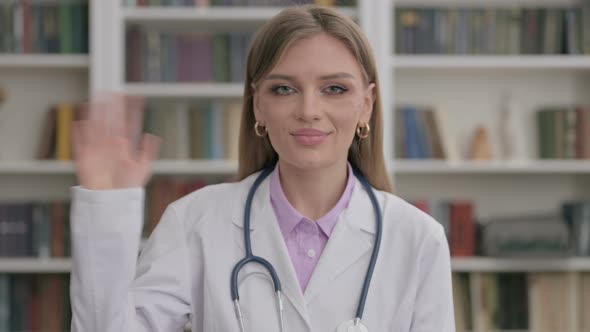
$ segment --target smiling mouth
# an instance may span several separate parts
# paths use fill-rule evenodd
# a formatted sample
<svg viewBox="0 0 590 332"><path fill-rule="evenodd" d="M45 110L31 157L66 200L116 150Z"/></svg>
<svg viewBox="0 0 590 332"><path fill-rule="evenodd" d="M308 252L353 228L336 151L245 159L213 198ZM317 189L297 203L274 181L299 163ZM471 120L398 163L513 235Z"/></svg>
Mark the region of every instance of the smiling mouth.
<svg viewBox="0 0 590 332"><path fill-rule="evenodd" d="M292 133L291 134L291 135L296 136L326 136L330 134L330 133L315 129L307 128L303 129L300 129Z"/></svg>
<svg viewBox="0 0 590 332"><path fill-rule="evenodd" d="M301 145L306 146L315 146L323 143L326 139L331 133L327 133L318 131L298 132L290 134L295 138L295 141Z"/></svg>

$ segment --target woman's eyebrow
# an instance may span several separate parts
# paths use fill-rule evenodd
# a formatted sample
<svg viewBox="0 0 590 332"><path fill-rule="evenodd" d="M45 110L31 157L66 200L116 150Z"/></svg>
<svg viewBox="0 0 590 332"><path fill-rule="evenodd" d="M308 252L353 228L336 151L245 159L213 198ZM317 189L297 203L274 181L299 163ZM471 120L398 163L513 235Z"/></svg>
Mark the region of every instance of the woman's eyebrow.
<svg viewBox="0 0 590 332"><path fill-rule="evenodd" d="M339 72L341 73L337 73L325 75L319 77L319 80L326 80L338 78L346 78L355 79L354 75L350 74L351 73ZM264 78L266 79L264 80L281 79L282 79L290 81L297 81L296 77L288 75L282 74L270 74Z"/></svg>
<svg viewBox="0 0 590 332"><path fill-rule="evenodd" d="M293 76L281 74L268 74L264 79L264 80L281 79L291 81L296 81L296 78Z"/></svg>
<svg viewBox="0 0 590 332"><path fill-rule="evenodd" d="M353 79L355 78L352 74L343 72L339 73L336 73L322 76L321 75L319 79L322 80L326 80L338 78L349 78Z"/></svg>

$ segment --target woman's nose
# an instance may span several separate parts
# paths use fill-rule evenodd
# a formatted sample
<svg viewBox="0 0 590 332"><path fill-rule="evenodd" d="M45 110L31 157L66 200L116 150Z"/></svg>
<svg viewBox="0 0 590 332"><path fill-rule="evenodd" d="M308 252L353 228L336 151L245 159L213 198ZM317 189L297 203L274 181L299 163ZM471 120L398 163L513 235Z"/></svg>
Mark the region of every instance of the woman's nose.
<svg viewBox="0 0 590 332"><path fill-rule="evenodd" d="M316 121L320 119L322 111L321 108L321 102L319 94L312 92L307 92L303 94L302 102L298 110L298 119L305 121Z"/></svg>

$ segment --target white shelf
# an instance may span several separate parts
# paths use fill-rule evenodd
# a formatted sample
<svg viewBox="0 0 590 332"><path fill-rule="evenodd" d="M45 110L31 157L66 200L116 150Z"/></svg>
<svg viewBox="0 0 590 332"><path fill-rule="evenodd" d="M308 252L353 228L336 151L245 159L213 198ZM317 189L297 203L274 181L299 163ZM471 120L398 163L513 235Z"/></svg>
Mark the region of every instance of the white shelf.
<svg viewBox="0 0 590 332"><path fill-rule="evenodd" d="M392 167L395 174L590 174L590 160L535 160L518 162L516 161L465 161L455 162L443 161L421 160L395 160Z"/></svg>
<svg viewBox="0 0 590 332"><path fill-rule="evenodd" d="M57 68L62 69L69 68L88 69L90 60L88 55L72 55L50 54L0 54L0 67L8 67L15 68L13 67L26 68Z"/></svg>
<svg viewBox="0 0 590 332"><path fill-rule="evenodd" d="M478 7L552 7L575 6L579 5L579 0L441 0L392 0L395 7L443 7L447 6Z"/></svg>
<svg viewBox="0 0 590 332"><path fill-rule="evenodd" d="M284 8L278 7L210 7L206 8L192 7L145 7L143 8L133 7L123 9L123 16L127 23L147 23L162 22L175 24L179 22L188 23L204 22L213 23L218 23L221 21L233 23L246 22L251 22L262 23L270 19L280 12ZM356 8L338 8L338 10L348 16L352 17L356 16Z"/></svg>
<svg viewBox="0 0 590 332"><path fill-rule="evenodd" d="M468 257L464 258L452 258L452 270L455 272L564 272L569 271L586 272L590 271L590 257L556 258L501 258L479 257Z"/></svg>
<svg viewBox="0 0 590 332"><path fill-rule="evenodd" d="M71 259L67 258L49 258L45 259L35 258L0 258L0 273L70 273L72 266Z"/></svg>
<svg viewBox="0 0 590 332"><path fill-rule="evenodd" d="M471 257L467 258L452 258L452 268L454 272L565 272L569 271L582 272L590 272L590 258L586 257L566 258L506 258ZM0 258L0 273L67 273L71 271L72 265L71 259L67 258L54 258L48 259L26 258Z"/></svg>
<svg viewBox="0 0 590 332"><path fill-rule="evenodd" d="M190 160L186 161L178 160L160 160L154 162L153 174L157 175L172 174L201 175L228 175L237 173L237 162L224 160ZM27 174L58 175L73 175L75 170L73 162L65 161L0 161L0 175Z"/></svg>
<svg viewBox="0 0 590 332"><path fill-rule="evenodd" d="M467 161L459 162L420 160L397 160L389 164L389 171L398 174L534 174L590 174L590 160L585 161L575 160L539 161L519 162L504 162L500 161L486 162ZM228 175L237 173L237 161L219 160L159 160L154 162L153 172L157 175L183 174L188 175ZM70 175L74 173L74 166L72 162L66 161L0 161L0 175L27 174L52 175Z"/></svg>
<svg viewBox="0 0 590 332"><path fill-rule="evenodd" d="M157 161L154 165L154 174L162 175L167 174L206 175L204 174L217 175L232 175L237 173L238 166L237 161L218 160L204 161Z"/></svg>
<svg viewBox="0 0 590 332"><path fill-rule="evenodd" d="M243 93L243 83L127 83L124 88L125 92L131 95L156 98L241 98Z"/></svg>
<svg viewBox="0 0 590 332"><path fill-rule="evenodd" d="M450 69L454 70L465 69L506 69L515 70L519 69L538 70L557 70L561 69L578 70L590 70L590 56L556 55L521 55L517 56L513 55L442 55L395 55L391 57L391 64L394 69Z"/></svg>
<svg viewBox="0 0 590 332"><path fill-rule="evenodd" d="M74 166L72 162L66 161L40 160L38 161L0 161L0 175L17 174L43 174L47 175L60 174L74 174Z"/></svg>

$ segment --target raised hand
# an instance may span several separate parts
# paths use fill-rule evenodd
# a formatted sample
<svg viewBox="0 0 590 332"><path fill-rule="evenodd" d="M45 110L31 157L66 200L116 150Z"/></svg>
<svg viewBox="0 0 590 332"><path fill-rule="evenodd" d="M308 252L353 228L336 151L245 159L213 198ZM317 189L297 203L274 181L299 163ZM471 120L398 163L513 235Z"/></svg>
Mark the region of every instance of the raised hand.
<svg viewBox="0 0 590 332"><path fill-rule="evenodd" d="M99 190L139 187L145 186L150 178L152 170L152 161L156 158L160 145L160 139L156 136L142 132L143 114L143 101L139 98L120 95L111 95L98 101L89 102L83 106L82 119L74 122L72 126L72 141L77 178L80 185L86 189Z"/></svg>

